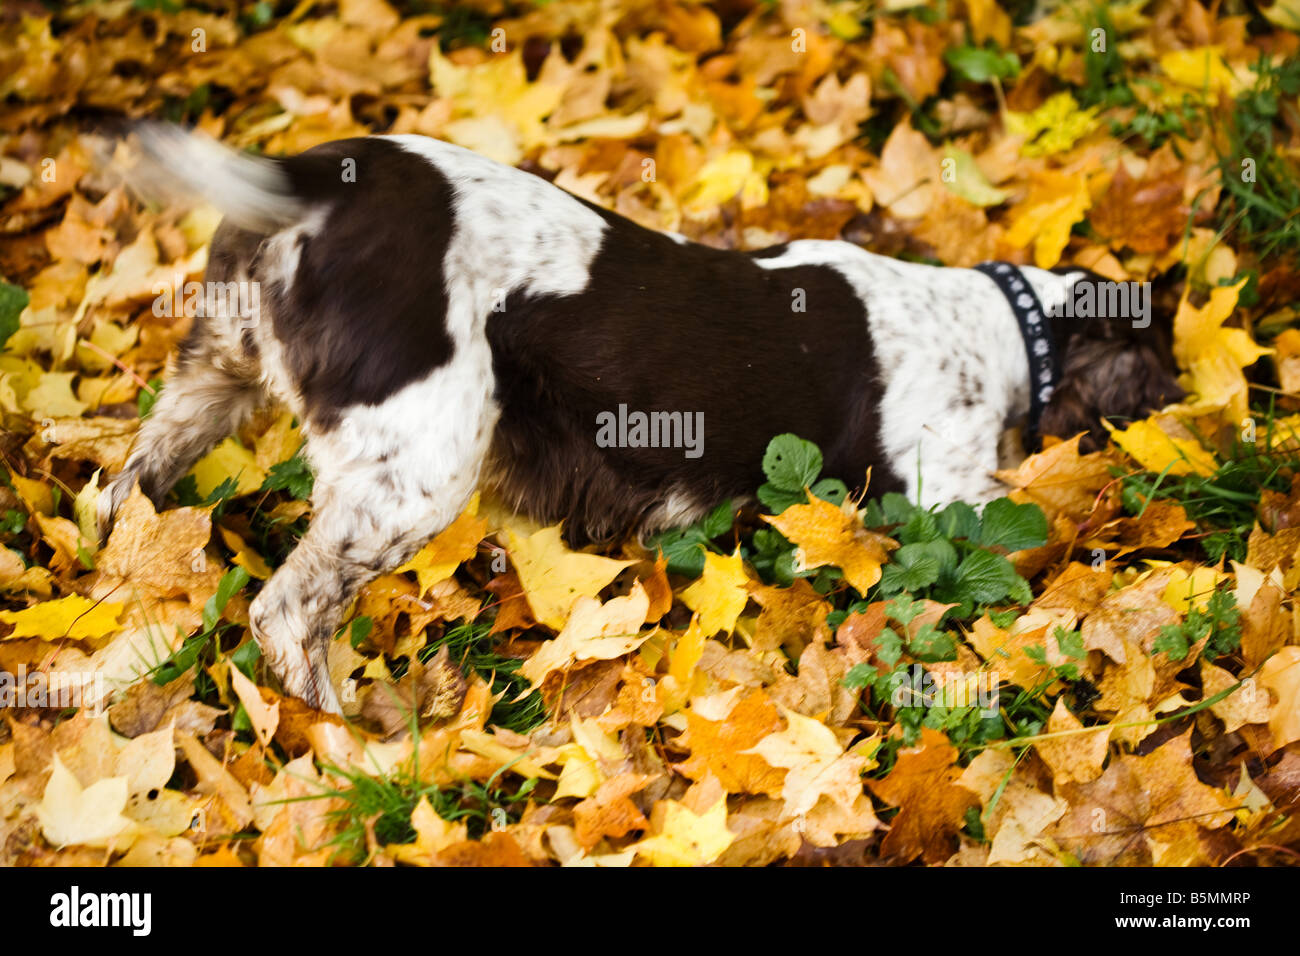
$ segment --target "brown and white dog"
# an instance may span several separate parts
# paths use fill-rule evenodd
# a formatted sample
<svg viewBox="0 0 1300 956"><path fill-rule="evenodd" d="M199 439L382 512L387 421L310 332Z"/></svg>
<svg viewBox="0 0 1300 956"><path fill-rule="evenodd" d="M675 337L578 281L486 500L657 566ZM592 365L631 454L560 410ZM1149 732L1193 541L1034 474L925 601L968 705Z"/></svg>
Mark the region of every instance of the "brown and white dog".
<svg viewBox="0 0 1300 956"><path fill-rule="evenodd" d="M399 565L458 515L480 483L542 522L564 521L570 541L578 543L687 523L724 498L745 497L761 482L761 457L771 436L791 431L823 448L826 473L861 486L869 467L873 494L896 490L929 504L996 498L999 436L1031 408L1027 348L1007 296L982 272L896 261L840 241L799 241L755 252L724 251L646 229L529 174L420 135L337 140L284 160L247 156L171 127L145 126L140 136L155 173L212 202L226 215L212 242L207 283L257 283L261 304L256 316L221 308L197 317L125 467L99 498L102 535L135 482L157 503L198 458L266 400L278 400L298 415L316 478L310 529L252 603L252 631L287 691L322 709L340 708L325 664L327 644L361 584ZM1100 416L1137 416L1176 398L1168 323L1089 322L1052 318L1063 375L1043 416L1042 428L1059 435L1098 429ZM1058 312L1085 273L1022 270L1045 311Z"/></svg>

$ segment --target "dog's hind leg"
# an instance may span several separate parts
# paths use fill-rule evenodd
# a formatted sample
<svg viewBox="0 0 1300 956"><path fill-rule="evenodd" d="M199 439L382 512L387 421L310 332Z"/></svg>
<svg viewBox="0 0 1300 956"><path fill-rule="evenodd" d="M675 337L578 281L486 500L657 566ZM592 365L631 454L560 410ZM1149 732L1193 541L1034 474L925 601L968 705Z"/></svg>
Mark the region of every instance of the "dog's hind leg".
<svg viewBox="0 0 1300 956"><path fill-rule="evenodd" d="M179 350L175 366L152 409L142 423L125 466L99 496L97 508L100 537L106 539L116 513L136 482L157 507L170 488L219 440L232 434L265 398L256 351L248 347L260 318L260 299L232 300L226 290L247 279L246 266L260 239L224 222L215 233L204 284L205 298ZM218 296L211 293L219 288L224 293Z"/></svg>
<svg viewBox="0 0 1300 956"><path fill-rule="evenodd" d="M194 348L185 351L173 376L167 381L148 417L144 420L124 468L102 491L98 500L98 522L101 539L107 538L115 513L138 481L142 491L158 505L168 490L220 439L233 433L261 400L263 394L255 381L236 371L218 367L207 353Z"/></svg>

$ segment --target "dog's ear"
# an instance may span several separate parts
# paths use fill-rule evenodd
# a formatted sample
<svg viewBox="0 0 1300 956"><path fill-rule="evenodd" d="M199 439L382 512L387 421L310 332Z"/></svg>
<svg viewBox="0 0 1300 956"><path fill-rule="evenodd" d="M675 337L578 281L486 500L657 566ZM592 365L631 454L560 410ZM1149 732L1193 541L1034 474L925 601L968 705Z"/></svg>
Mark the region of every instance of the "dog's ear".
<svg viewBox="0 0 1300 956"><path fill-rule="evenodd" d="M1141 418L1183 397L1184 392L1178 384L1170 339L1158 322L1153 322L1149 329L1129 331L1119 335L1106 335L1103 325L1092 323L1070 336L1065 348L1062 377L1042 417L1039 430L1043 433L1068 438L1080 432L1088 433L1080 444L1081 450L1090 451L1103 447L1108 437L1101 418L1116 418L1121 422Z"/></svg>

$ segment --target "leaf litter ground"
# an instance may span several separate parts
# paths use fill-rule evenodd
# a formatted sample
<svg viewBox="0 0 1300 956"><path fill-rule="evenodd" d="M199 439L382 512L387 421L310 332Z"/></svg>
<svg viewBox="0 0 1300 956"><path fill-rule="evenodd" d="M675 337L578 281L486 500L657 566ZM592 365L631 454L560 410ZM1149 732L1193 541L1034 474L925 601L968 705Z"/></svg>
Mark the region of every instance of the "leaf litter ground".
<svg viewBox="0 0 1300 956"><path fill-rule="evenodd" d="M916 6L859 2L389 5L381 0L231 6L142 1L48 10L31 1L5 7L0 60L0 404L6 472L0 495L0 681L0 861L13 864L762 865L766 864L1287 865L1300 856L1300 650L1292 599L1300 578L1300 369L1297 7L1155 2ZM774 436L753 504L722 503L698 525L595 553L570 552L560 536L480 499L404 567L369 584L331 648L330 670L346 701L342 720L280 695L247 631L248 602L306 528L312 479L293 417L270 408L203 459L159 511L137 495L102 549L93 537L94 498L152 405L187 320L154 308L158 288L201 277L216 217L211 209L143 207L102 171L103 116L164 116L273 155L364 132L423 132L554 177L556 184L645 224L720 246L753 248L794 238L847 238L884 253L960 266L988 259L1087 266L1114 280L1153 280L1172 312L1186 401L1140 422L1112 422L1112 445L1089 453L1067 435L1003 475L1008 497L983 508L924 509L898 496L855 501L798 436Z"/></svg>

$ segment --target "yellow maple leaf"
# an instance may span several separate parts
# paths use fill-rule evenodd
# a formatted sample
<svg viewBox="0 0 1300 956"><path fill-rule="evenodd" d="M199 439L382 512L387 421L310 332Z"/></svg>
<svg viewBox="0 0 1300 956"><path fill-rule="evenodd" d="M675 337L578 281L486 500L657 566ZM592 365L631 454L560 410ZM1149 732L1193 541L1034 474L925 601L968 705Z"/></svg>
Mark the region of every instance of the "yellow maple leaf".
<svg viewBox="0 0 1300 956"><path fill-rule="evenodd" d="M1178 379L1183 388L1197 397L1198 406L1223 409L1227 420L1240 423L1249 413L1247 384L1243 369L1265 355L1272 354L1273 350L1257 345L1244 329L1222 327L1235 309L1240 291L1247 281L1244 277L1237 285L1217 287L1211 291L1208 301L1199 309L1191 305L1185 293L1174 320L1174 356L1186 373Z"/></svg>
<svg viewBox="0 0 1300 956"><path fill-rule="evenodd" d="M696 866L709 864L715 860L731 845L736 836L726 829L727 808L725 794L702 815L697 815L683 804L672 800L665 801L664 823L659 833L633 844L631 848L657 866Z"/></svg>
<svg viewBox="0 0 1300 956"><path fill-rule="evenodd" d="M695 614L686 632L677 639L669 655L669 672L658 684L658 695L665 714L671 714L681 709L690 697L698 663L702 656L706 635L700 625L700 616Z"/></svg>
<svg viewBox="0 0 1300 956"><path fill-rule="evenodd" d="M272 570L263 557L249 546L238 533L219 525L218 530L225 544L233 553L231 560L233 564L247 570L250 576L264 581L270 578Z"/></svg>
<svg viewBox="0 0 1300 956"><path fill-rule="evenodd" d="M1069 239L1072 226L1083 219L1091 203L1086 174L1081 172L1070 175L1052 172L1041 175L1025 200L1016 206L1005 239L1013 247L1024 248L1033 243L1035 265L1041 268L1050 268L1058 264Z"/></svg>
<svg viewBox="0 0 1300 956"><path fill-rule="evenodd" d="M49 486L37 480L25 478L10 470L9 475L9 481L29 512L52 516L55 512L52 493Z"/></svg>
<svg viewBox="0 0 1300 956"><path fill-rule="evenodd" d="M1161 70L1176 84L1216 98L1221 92L1233 97L1241 92L1248 83L1225 61L1223 47L1216 45L1195 48L1169 51L1160 56L1159 62Z"/></svg>
<svg viewBox="0 0 1300 956"><path fill-rule="evenodd" d="M955 146L950 145L945 149L943 160L945 175L941 178L946 187L956 195L973 205L984 207L997 205L1005 201L1008 195L1007 191L993 186L976 163L974 157L967 151Z"/></svg>
<svg viewBox="0 0 1300 956"><path fill-rule="evenodd" d="M1162 595L1162 601L1181 614L1186 614L1193 607L1205 612L1209 600L1218 585L1222 582L1231 580L1231 576L1208 566L1197 566L1190 573L1178 567L1171 568L1168 584Z"/></svg>
<svg viewBox="0 0 1300 956"><path fill-rule="evenodd" d="M521 45L479 63L460 65L443 56L435 43L429 55L430 81L439 96L449 98L454 105L456 118L446 125L444 133L452 142L473 149L508 165L518 164L526 151L545 142L544 120L561 102L565 89L561 76L565 66L561 58L553 56L534 82L529 82Z"/></svg>
<svg viewBox="0 0 1300 956"><path fill-rule="evenodd" d="M87 341L100 350L97 352L80 342L77 352L77 361L83 369L98 372L105 371L113 367L112 362L100 353L107 353L112 356L120 356L138 341L140 329L137 325L121 326L111 321L101 320L96 326Z"/></svg>
<svg viewBox="0 0 1300 956"><path fill-rule="evenodd" d="M680 600L699 615L701 633L711 635L719 631L731 632L748 599L748 577L738 548L730 557L706 552L704 573L681 594Z"/></svg>
<svg viewBox="0 0 1300 956"><path fill-rule="evenodd" d="M22 404L32 417L38 419L65 417L78 417L89 407L72 393L72 380L77 373L73 372L45 372L40 374L38 382L22 399Z"/></svg>
<svg viewBox="0 0 1300 956"><path fill-rule="evenodd" d="M267 472L259 466L255 454L244 447L235 438L227 438L196 463L189 473L195 478L198 494L205 498L226 481L233 478L236 483L236 495L241 496L256 492L265 480Z"/></svg>
<svg viewBox="0 0 1300 956"><path fill-rule="evenodd" d="M450 846L468 839L467 828L465 822L453 823L445 820L434 811L426 796L422 796L411 816L411 825L416 837L411 843L390 845L385 849L398 861L410 865L431 865L438 853Z"/></svg>
<svg viewBox="0 0 1300 956"><path fill-rule="evenodd" d="M542 529L526 537L521 537L512 532L508 533L510 556L535 619L558 632L563 628L575 601L581 597L593 598L632 562L570 551L561 540L560 525Z"/></svg>
<svg viewBox="0 0 1300 956"><path fill-rule="evenodd" d="M616 736L601 730L595 719L584 719L571 714L570 726L574 742L560 747L556 760L562 768L554 799L572 796L586 798L594 795L602 783L618 770L627 757Z"/></svg>
<svg viewBox="0 0 1300 956"><path fill-rule="evenodd" d="M1218 469L1212 454L1191 439L1173 437L1166 433L1151 418L1131 423L1126 429L1117 429L1104 419L1103 424L1111 433L1112 440L1148 470L1159 473L1167 471L1169 475L1212 475Z"/></svg>
<svg viewBox="0 0 1300 956"><path fill-rule="evenodd" d="M996 473L997 477L1015 489L1011 496L1019 502L1027 500L1040 505L1051 520L1060 512L1081 520L1091 512L1101 491L1111 480L1110 468L1113 456L1106 453L1079 454L1081 434L1057 443L1027 458L1015 469L1002 470Z"/></svg>
<svg viewBox="0 0 1300 956"><path fill-rule="evenodd" d="M103 637L118 630L118 620L124 608L124 604L104 601L97 603L79 595L71 595L55 600L42 602L21 611L0 611L0 622L14 624L14 630L7 636L11 638L36 637L51 640L62 638L83 639Z"/></svg>
<svg viewBox="0 0 1300 956"><path fill-rule="evenodd" d="M856 752L845 753L833 731L824 724L782 706L782 712L787 722L786 730L771 733L744 753L753 753L762 757L770 766L787 769L782 791L787 816L798 816L811 810L823 794L848 810L863 793L861 774L868 762L866 757Z"/></svg>
<svg viewBox="0 0 1300 956"><path fill-rule="evenodd" d="M14 386L19 398L36 385L45 370L41 365L31 361L16 361L17 356L32 356L47 352L53 356L56 363L66 360L75 348L77 323L71 319L63 318L58 308L53 305L38 309L29 305L20 315L20 326L5 344L5 354L11 366L5 370L15 374Z"/></svg>
<svg viewBox="0 0 1300 956"><path fill-rule="evenodd" d="M257 438L254 444L255 459L259 467L268 471L274 465L291 459L299 449L303 442L300 426L295 423L295 418L291 412L284 411L270 427Z"/></svg>
<svg viewBox="0 0 1300 956"><path fill-rule="evenodd" d="M638 633L649 609L649 598L638 580L628 595L611 599L603 604L590 597L582 596L577 599L567 622L556 638L546 643L523 664L519 671L536 686L541 683L550 672L576 661L593 659L610 660L631 652L655 632Z"/></svg>
<svg viewBox="0 0 1300 956"><path fill-rule="evenodd" d="M553 800L571 797L585 799L593 795L604 780L595 759L579 746L575 744L568 744L561 747L556 761L562 768Z"/></svg>
<svg viewBox="0 0 1300 956"><path fill-rule="evenodd" d="M884 535L865 529L857 512L847 499L841 508L811 495L809 503L788 507L781 515L762 517L797 546L796 561L798 569L805 570L829 565L841 568L845 579L861 594L865 594L881 577L881 568L887 559L888 552L897 547L897 543Z"/></svg>
<svg viewBox="0 0 1300 956"><path fill-rule="evenodd" d="M1005 111L1007 130L1013 134L1024 136L1026 141L1020 151L1027 156L1043 156L1064 152L1096 127L1098 107L1081 108L1070 92L1062 92L1051 97L1035 110L1024 113L1009 110Z"/></svg>
<svg viewBox="0 0 1300 956"><path fill-rule="evenodd" d="M683 207L687 212L698 215L713 212L717 206L740 194L743 208L754 208L764 205L767 200L766 178L756 166L753 155L744 149L732 149L706 163L698 172L693 183L686 190L683 199Z"/></svg>
<svg viewBox="0 0 1300 956"><path fill-rule="evenodd" d="M462 563L474 557L479 543L487 532L488 520L477 516L479 496L476 492L466 510L404 565L397 569L397 573L412 571L416 572L421 596L431 587L449 578Z"/></svg>

